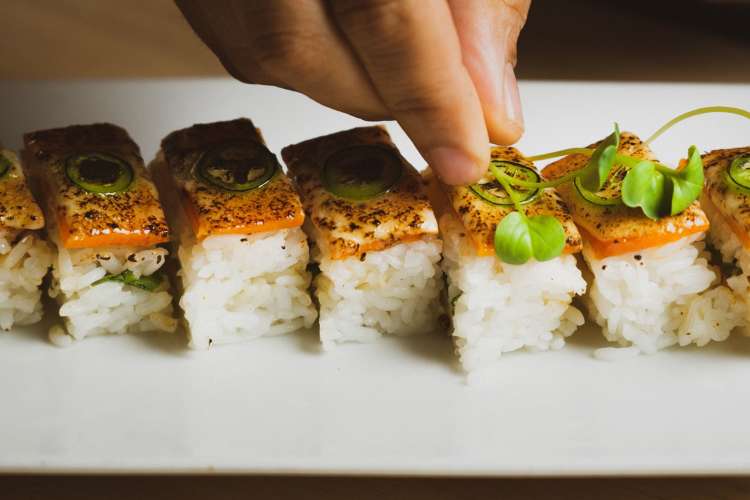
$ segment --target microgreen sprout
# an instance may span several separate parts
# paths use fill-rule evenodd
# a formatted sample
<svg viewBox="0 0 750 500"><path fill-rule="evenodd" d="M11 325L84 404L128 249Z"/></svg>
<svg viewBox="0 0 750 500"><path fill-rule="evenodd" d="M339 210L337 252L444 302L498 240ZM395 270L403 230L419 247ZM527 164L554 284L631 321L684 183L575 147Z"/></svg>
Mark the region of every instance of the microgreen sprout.
<svg viewBox="0 0 750 500"><path fill-rule="evenodd" d="M521 203L518 194L507 179L512 178L504 174L496 166L491 164L490 169L497 180L503 187L512 201L515 210L502 219L496 228L494 239L496 255L504 262L515 265L525 264L532 257L538 261L544 261L552 259L560 255L565 247L565 232L559 220L554 217L546 215L527 216Z"/></svg>
<svg viewBox="0 0 750 500"><path fill-rule="evenodd" d="M708 106L694 109L681 114L675 117L666 123L650 136L645 142L647 145L650 144L675 125L687 119L704 114L716 113L733 114L750 119L750 111L741 108L728 106Z"/></svg>
<svg viewBox="0 0 750 500"><path fill-rule="evenodd" d="M550 260L560 255L565 247L565 232L559 220L549 215L527 216L520 191L543 190L572 182L583 199L591 203L612 208L618 205L640 209L645 216L653 220L683 212L700 196L704 181L704 170L700 154L694 145L689 148L687 158L681 168L674 168L656 161L619 153L620 131L616 123L614 131L594 148L570 148L528 157L531 162L569 155L583 155L588 157L585 166L555 179L546 180L510 175L492 163L489 169L512 203L514 210L502 219L496 228L494 239L496 253L501 260L510 264L522 264L533 258L539 261ZM750 111L729 106L712 106L691 110L674 118L661 127L644 142L648 145L675 125L691 117L709 113L730 113L750 119Z"/></svg>

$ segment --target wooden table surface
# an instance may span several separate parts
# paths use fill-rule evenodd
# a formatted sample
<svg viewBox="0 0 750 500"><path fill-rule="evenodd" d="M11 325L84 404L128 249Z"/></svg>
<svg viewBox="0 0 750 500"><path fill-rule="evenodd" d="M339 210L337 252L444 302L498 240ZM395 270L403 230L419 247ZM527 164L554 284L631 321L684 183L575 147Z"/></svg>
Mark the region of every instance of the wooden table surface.
<svg viewBox="0 0 750 500"><path fill-rule="evenodd" d="M591 0L535 0L519 49L519 75L523 78L750 82L750 36L746 26L750 6L745 0L704 5L684 0L681 9L674 9L674 2L658 1L606 2ZM355 498L428 499L504 497L508 498L611 499L685 499L750 498L750 478L519 479L515 480L477 479L249 477L64 477L0 476L0 500L134 498L188 499L211 498L216 500L245 497L285 499L301 496L334 500ZM112 77L192 77L224 75L222 67L192 33L170 0L0 0L3 21L0 75L4 78L28 79Z"/></svg>

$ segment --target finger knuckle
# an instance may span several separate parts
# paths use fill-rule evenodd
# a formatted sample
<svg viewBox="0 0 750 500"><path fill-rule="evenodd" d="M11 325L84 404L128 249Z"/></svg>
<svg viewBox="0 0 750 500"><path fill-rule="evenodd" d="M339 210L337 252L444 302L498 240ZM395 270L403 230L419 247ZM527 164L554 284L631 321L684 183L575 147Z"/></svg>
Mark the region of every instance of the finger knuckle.
<svg viewBox="0 0 750 500"><path fill-rule="evenodd" d="M441 99L435 97L432 93L418 92L411 93L407 92L403 96L396 99L391 102L389 107L395 115L405 114L409 114L427 116L435 116L441 114L443 108Z"/></svg>
<svg viewBox="0 0 750 500"><path fill-rule="evenodd" d="M517 63L517 43L522 29L526 20L530 4L530 0L501 0L510 13L510 16L514 17L514 22L507 23L506 44L506 59L514 68Z"/></svg>
<svg viewBox="0 0 750 500"><path fill-rule="evenodd" d="M410 6L411 2L404 0L341 0L334 3L334 9L342 27L351 32L365 32L397 36L404 31L405 26L412 23L414 16L414 11Z"/></svg>
<svg viewBox="0 0 750 500"><path fill-rule="evenodd" d="M525 23L530 8L531 0L501 0L501 3L507 8L520 18L521 24Z"/></svg>
<svg viewBox="0 0 750 500"><path fill-rule="evenodd" d="M253 57L260 68L269 73L274 74L292 70L303 74L309 71L314 71L317 67L320 42L315 35L291 29L278 29L259 34L253 39L252 44Z"/></svg>
<svg viewBox="0 0 750 500"><path fill-rule="evenodd" d="M506 61L512 65L515 68L517 64L518 54L516 39L517 41L517 35L516 38L512 38L510 39L512 43L507 43L506 56Z"/></svg>
<svg viewBox="0 0 750 500"><path fill-rule="evenodd" d="M257 75L254 75L241 65L238 66L232 59L225 55L219 55L218 57L222 65L229 74L234 78L244 83L261 83L257 81Z"/></svg>

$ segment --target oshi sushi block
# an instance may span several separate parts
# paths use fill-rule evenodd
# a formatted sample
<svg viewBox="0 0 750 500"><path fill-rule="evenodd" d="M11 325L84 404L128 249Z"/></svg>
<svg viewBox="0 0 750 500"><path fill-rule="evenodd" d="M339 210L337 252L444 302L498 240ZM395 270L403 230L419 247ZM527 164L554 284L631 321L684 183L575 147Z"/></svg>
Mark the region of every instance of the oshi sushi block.
<svg viewBox="0 0 750 500"><path fill-rule="evenodd" d="M44 218L41 210L32 196L17 157L12 151L0 148L0 329L8 330L15 324L22 325L34 323L41 319L42 313L40 285L52 261L52 252L49 246L41 237L40 232L44 227Z"/></svg>
<svg viewBox="0 0 750 500"><path fill-rule="evenodd" d="M178 255L181 268L179 274L182 290L180 303L187 321L191 348L206 349L213 344L233 343L264 336L284 334L314 324L316 311L308 292L311 276L306 270L309 256L306 238L302 228L304 213L299 198L275 157L266 147L259 132L248 118L198 125L171 133L162 142L162 148L152 165L173 226L178 230Z"/></svg>
<svg viewBox="0 0 750 500"><path fill-rule="evenodd" d="M452 333L462 366L468 373L495 362L505 352L526 348L530 350L560 349L565 343L565 338L573 333L584 321L582 313L571 305L572 297L585 293L586 284L576 264L575 253L581 251L581 238L567 208L553 188L535 187L529 188L519 187L514 193L515 203L502 183L506 176L525 182L540 182L540 176L534 166L512 147L494 147L491 152L490 170L478 183L470 186L445 186L427 172L431 197L439 215L439 223L444 245L442 265L448 281L447 299L452 320ZM503 230L503 221L510 217L511 221L519 216L532 225L539 223L557 228L549 248L536 244L528 256L498 248L496 233Z"/></svg>
<svg viewBox="0 0 750 500"><path fill-rule="evenodd" d="M137 146L123 129L111 124L96 124L39 131L26 134L24 138L30 169L43 194L49 235L57 250L53 265L50 293L61 305L59 312L65 324L65 331L57 325L50 330L52 342L63 343L97 334L149 331L173 331L175 327L168 281L161 272L168 251L159 245L169 240L169 232L156 189L145 169Z"/></svg>
<svg viewBox="0 0 750 500"><path fill-rule="evenodd" d="M701 203L711 223L708 238L709 245L720 254L725 281L743 305L745 326L750 319L750 309L747 305L750 301L750 147L743 148L727 149L713 151L702 156L706 180Z"/></svg>
<svg viewBox="0 0 750 500"><path fill-rule="evenodd" d="M712 340L724 340L739 321L737 303L725 287L711 288L717 281L717 274L709 265L703 241L710 223L697 201L703 182L703 169L699 155L693 147L682 167L676 170L657 162L647 145L632 133L617 131L592 148L583 148L548 166L544 171L545 177L563 183L557 188L568 205L584 240L583 255L590 271L590 289L585 299L591 317L602 327L604 336L610 341L633 348L628 352L651 352L676 344L702 346ZM597 352L598 357L621 354L610 349Z"/></svg>
<svg viewBox="0 0 750 500"><path fill-rule="evenodd" d="M439 297L442 281L439 265L441 248L435 216L427 197L421 176L399 153L384 128L375 126L354 129L310 140L284 148L282 155L300 191L308 218L306 228L314 245L312 254L320 272L314 282L317 299L320 305L320 337L325 349L342 342L370 342L383 334L404 335L430 332L437 328L441 312Z"/></svg>

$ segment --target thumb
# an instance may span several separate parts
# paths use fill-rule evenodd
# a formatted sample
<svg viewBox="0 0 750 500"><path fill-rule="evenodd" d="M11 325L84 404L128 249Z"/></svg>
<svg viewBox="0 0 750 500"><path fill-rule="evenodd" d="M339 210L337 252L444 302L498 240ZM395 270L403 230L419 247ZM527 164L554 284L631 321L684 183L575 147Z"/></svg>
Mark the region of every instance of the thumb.
<svg viewBox="0 0 750 500"><path fill-rule="evenodd" d="M521 30L525 23L531 0L448 0L461 45L463 61L473 81L480 100L490 140L497 144L512 144L520 138L524 131L524 125L519 90L514 71L517 41Z"/></svg>

